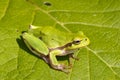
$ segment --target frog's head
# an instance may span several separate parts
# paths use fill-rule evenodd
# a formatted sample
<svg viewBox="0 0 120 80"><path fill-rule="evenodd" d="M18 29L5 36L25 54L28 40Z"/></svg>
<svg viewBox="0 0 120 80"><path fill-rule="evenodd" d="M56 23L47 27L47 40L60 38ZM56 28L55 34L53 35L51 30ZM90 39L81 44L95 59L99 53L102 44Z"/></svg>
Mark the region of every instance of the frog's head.
<svg viewBox="0 0 120 80"><path fill-rule="evenodd" d="M71 44L71 46L67 49L75 49L80 48L86 46L90 44L90 42L89 38L85 36L83 32L80 32L78 33L74 36L72 41Z"/></svg>

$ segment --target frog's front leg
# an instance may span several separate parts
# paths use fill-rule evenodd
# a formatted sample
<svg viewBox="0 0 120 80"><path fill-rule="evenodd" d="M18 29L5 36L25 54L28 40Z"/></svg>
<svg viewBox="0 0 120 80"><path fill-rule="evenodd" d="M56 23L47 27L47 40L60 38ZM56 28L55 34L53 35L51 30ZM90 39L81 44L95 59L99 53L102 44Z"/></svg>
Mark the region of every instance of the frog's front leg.
<svg viewBox="0 0 120 80"><path fill-rule="evenodd" d="M71 66L72 68L73 64L73 59L78 60L80 59L73 54L75 53L72 53L68 55L69 57L69 66Z"/></svg>
<svg viewBox="0 0 120 80"><path fill-rule="evenodd" d="M70 56L68 57L75 59L75 60L79 60L79 58L72 53L68 55Z"/></svg>
<svg viewBox="0 0 120 80"><path fill-rule="evenodd" d="M56 56L58 55L62 55L63 54L63 50L54 50L50 52L49 55L50 59L50 63L51 67L53 67L55 69L60 70L66 72L70 72L67 70L67 66L64 65L59 63L57 60Z"/></svg>

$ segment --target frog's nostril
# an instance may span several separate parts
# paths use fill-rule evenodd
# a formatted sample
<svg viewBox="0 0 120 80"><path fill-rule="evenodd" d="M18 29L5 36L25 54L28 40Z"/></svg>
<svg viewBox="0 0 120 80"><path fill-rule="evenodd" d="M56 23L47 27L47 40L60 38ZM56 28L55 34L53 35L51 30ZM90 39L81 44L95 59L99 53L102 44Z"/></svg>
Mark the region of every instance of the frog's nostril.
<svg viewBox="0 0 120 80"><path fill-rule="evenodd" d="M87 41L87 38L85 38L85 41Z"/></svg>

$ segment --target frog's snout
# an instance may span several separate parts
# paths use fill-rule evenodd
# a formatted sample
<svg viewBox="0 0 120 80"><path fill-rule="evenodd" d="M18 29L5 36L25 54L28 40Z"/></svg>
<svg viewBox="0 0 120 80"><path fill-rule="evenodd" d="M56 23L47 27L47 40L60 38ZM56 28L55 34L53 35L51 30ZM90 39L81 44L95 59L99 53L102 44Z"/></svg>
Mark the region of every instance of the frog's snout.
<svg viewBox="0 0 120 80"><path fill-rule="evenodd" d="M90 40L87 38L83 39L83 40L87 46L88 45L90 44Z"/></svg>

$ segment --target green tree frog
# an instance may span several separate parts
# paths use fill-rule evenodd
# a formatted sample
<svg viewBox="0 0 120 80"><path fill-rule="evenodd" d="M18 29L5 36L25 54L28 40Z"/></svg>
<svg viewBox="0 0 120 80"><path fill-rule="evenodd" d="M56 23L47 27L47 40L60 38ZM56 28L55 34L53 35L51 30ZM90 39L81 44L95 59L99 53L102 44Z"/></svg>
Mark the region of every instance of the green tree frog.
<svg viewBox="0 0 120 80"><path fill-rule="evenodd" d="M66 70L68 66L67 67L63 64L60 64L57 59L56 56L64 56L68 55L73 58L76 59L77 59L74 55L73 53L80 48L88 45L90 42L89 38L85 36L83 32L80 31L76 33L68 32L64 32L54 28L55 27L48 26L42 27L30 25L30 27L28 31L23 33L22 36L23 39L28 48L35 54L40 57L53 68L59 70L66 72L68 71Z"/></svg>

